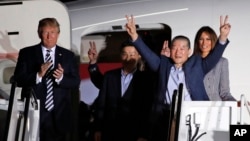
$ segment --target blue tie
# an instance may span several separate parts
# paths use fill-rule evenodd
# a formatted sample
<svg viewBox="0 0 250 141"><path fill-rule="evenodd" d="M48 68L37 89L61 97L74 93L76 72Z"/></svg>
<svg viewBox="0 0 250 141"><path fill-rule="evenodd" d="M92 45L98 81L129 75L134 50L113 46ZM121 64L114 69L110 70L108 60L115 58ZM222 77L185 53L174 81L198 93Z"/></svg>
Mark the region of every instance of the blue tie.
<svg viewBox="0 0 250 141"><path fill-rule="evenodd" d="M46 56L45 58L45 62L52 62L52 63L48 69L45 75L46 77L47 94L46 96L45 107L48 111L51 111L52 110L54 106L53 99L53 81L52 77L53 71L52 72L53 68L53 63L50 53L51 50L47 50Z"/></svg>

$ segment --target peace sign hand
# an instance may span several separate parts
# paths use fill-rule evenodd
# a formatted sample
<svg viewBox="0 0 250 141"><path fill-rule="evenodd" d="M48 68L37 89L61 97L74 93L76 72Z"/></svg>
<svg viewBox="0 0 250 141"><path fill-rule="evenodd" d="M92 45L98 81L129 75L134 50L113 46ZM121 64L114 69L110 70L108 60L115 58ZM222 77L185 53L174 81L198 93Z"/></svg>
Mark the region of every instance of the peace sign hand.
<svg viewBox="0 0 250 141"><path fill-rule="evenodd" d="M90 47L88 51L88 55L90 62L90 64L95 64L97 62L98 54L96 49L96 45L94 41L92 43L90 40L89 45L90 43Z"/></svg>
<svg viewBox="0 0 250 141"><path fill-rule="evenodd" d="M170 49L168 45L168 41L166 39L163 44L162 50L161 51L161 55L165 55L166 57L170 57Z"/></svg>
<svg viewBox="0 0 250 141"><path fill-rule="evenodd" d="M219 35L220 41L224 41L224 43L227 39L230 32L231 26L228 22L228 16L227 14L225 18L223 21L223 16L220 16L220 37Z"/></svg>
<svg viewBox="0 0 250 141"><path fill-rule="evenodd" d="M127 15L125 16L127 20L127 22L125 26L126 29L128 34L129 34L132 40L135 41L138 37L138 35L136 31L135 21L133 15L129 16Z"/></svg>

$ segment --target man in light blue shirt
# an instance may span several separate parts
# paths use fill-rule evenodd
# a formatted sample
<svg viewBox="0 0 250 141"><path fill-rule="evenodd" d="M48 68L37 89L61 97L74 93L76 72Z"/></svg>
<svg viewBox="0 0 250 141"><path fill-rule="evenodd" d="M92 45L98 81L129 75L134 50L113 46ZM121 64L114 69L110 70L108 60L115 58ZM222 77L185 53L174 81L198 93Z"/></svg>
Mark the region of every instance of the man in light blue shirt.
<svg viewBox="0 0 250 141"><path fill-rule="evenodd" d="M174 37L170 46L170 57L162 56L158 56L152 51L150 49L137 34L135 23L133 16L126 16L127 20L126 29L131 38L134 45L138 51L142 56L148 64L152 71L157 72L159 76L158 83L158 87L154 104L153 110L155 118L152 119L156 126L153 135L152 140L162 141L166 141L168 137L168 129L170 106L170 101L173 94L173 90L178 88L180 82L184 84L184 99L189 100L209 100L209 99L206 93L203 81L205 74L209 72L217 63L220 59L226 47L229 42L227 38L229 34L231 27L228 21L228 17L227 15L224 21L221 16L220 23L220 34L219 39L215 45L214 50L205 58L201 58L201 56L195 55L189 56L191 53L190 44L190 40L186 37L181 35ZM180 70L179 74L180 76L178 81L178 75L174 76L174 70Z"/></svg>

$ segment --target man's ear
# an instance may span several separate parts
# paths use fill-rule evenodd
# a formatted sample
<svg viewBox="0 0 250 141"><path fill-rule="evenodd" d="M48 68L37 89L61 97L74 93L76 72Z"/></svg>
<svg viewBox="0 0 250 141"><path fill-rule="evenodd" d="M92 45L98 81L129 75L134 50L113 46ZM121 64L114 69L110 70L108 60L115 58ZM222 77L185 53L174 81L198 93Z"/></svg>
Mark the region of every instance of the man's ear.
<svg viewBox="0 0 250 141"><path fill-rule="evenodd" d="M40 39L42 39L41 35L38 33L39 40Z"/></svg>
<svg viewBox="0 0 250 141"><path fill-rule="evenodd" d="M193 53L193 51L190 47L189 50L189 58Z"/></svg>

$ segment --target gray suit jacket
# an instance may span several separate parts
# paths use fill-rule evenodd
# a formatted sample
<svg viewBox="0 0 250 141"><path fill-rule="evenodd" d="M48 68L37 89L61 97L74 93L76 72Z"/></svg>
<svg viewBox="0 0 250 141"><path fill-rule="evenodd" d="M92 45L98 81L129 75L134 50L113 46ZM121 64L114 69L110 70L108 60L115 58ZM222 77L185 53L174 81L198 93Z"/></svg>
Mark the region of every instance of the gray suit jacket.
<svg viewBox="0 0 250 141"><path fill-rule="evenodd" d="M216 65L210 72L205 75L204 82L205 88L208 96L210 100L215 101L220 101L218 100L227 101L233 101L236 99L231 95L230 91L229 80L229 74L228 61L226 58L222 57Z"/></svg>

